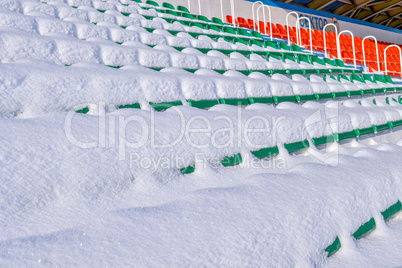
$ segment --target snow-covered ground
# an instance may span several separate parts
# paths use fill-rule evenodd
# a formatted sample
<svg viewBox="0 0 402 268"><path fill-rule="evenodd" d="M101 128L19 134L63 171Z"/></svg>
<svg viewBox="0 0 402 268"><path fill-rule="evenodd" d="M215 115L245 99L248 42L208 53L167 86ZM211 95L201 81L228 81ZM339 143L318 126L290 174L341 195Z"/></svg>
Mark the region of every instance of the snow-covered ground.
<svg viewBox="0 0 402 268"><path fill-rule="evenodd" d="M324 83L323 75L296 75L290 76L253 73L247 76L234 70L288 68L290 64L252 55L249 59L234 51L229 57L215 50L204 55L191 47L234 49L237 45L201 38L197 40L184 32L174 37L164 30L202 31L176 23L170 24L161 19L147 20L140 14L158 16L155 10L144 10L132 2L105 2L84 0L47 2L0 0L0 200L0 267L62 266L153 267L215 266L234 267L397 267L402 265L402 215L385 222L381 213L402 198L400 163L402 159L402 126L316 148L312 139L401 121L402 117L400 94L393 93L301 103L255 104L241 107L219 104L207 110L190 107L186 100L214 100L218 99L305 95L399 86L390 84L349 82L329 79ZM373 217L377 228L366 237L356 240L351 234ZM259 160L250 152L278 146L279 156ZM156 113L149 102L163 102L182 101L183 105ZM309 149L290 154L285 145L308 140ZM220 160L237 154L242 156L242 164L225 168ZM328 259L326 249L338 236L342 248ZM142 109L118 109L119 105L139 103ZM179 170L194 165L194 173L183 175ZM88 106L88 115L74 112ZM223 75L208 69L229 70ZM159 28L151 34L142 27ZM189 47L180 52L171 46ZM159 72L146 67L164 67ZM194 73L183 71L187 68L198 70ZM128 17L116 11L133 13ZM116 70L105 65L122 67ZM129 26L123 30L117 24ZM94 8L108 11L101 13Z"/></svg>

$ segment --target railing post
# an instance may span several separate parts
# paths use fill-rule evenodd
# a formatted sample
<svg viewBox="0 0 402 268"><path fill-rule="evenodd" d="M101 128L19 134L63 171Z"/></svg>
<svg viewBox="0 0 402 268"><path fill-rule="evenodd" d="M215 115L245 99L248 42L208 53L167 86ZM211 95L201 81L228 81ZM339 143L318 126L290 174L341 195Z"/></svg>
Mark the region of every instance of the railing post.
<svg viewBox="0 0 402 268"><path fill-rule="evenodd" d="M252 15L254 24L253 27L254 31L256 30L255 25L256 25L255 16L254 8L255 4L260 3L262 5L264 4L260 1L255 1L257 2L253 3L252 8Z"/></svg>
<svg viewBox="0 0 402 268"><path fill-rule="evenodd" d="M402 78L402 52L400 47L394 44L387 46L384 51L385 68L385 72L386 76L388 74L387 65L386 52L390 47L394 47L398 48L399 52L400 60L401 76Z"/></svg>
<svg viewBox="0 0 402 268"><path fill-rule="evenodd" d="M290 46L290 40L289 27L289 23L288 19L289 15L293 13L294 15L295 13L298 20L299 18L299 16L297 12L292 11L290 12L286 15L286 22L287 30L288 42L288 46Z"/></svg>
<svg viewBox="0 0 402 268"><path fill-rule="evenodd" d="M324 47L324 56L327 57L326 50L326 41L325 30L327 26L334 26L336 34L337 37L338 35L338 31L336 25L332 23L329 23L325 25L323 29L323 33ZM338 49L338 43L336 38L337 45L336 43L337 47Z"/></svg>
<svg viewBox="0 0 402 268"><path fill-rule="evenodd" d="M235 21L236 20L235 15L234 4L234 0L229 0L231 5L231 10L232 20L233 26L236 26ZM223 10L223 0L220 0L221 8L221 14L222 22L226 23L225 22L225 20Z"/></svg>
<svg viewBox="0 0 402 268"><path fill-rule="evenodd" d="M191 13L191 0L188 0L188 9Z"/></svg>
<svg viewBox="0 0 402 268"><path fill-rule="evenodd" d="M273 40L272 33L272 26L271 11L269 6L265 5L261 5L257 10L257 21L259 22L259 9L262 8L263 8L264 24L264 32L266 35L266 22L265 9L264 9L265 7L268 8L269 15L270 31L270 37L271 41ZM258 23L259 30L261 33L260 28L259 23Z"/></svg>
<svg viewBox="0 0 402 268"><path fill-rule="evenodd" d="M201 0L198 0L199 8L199 14L202 15L201 6Z"/></svg>
<svg viewBox="0 0 402 268"><path fill-rule="evenodd" d="M356 58L354 42L354 37L353 33L349 30L344 30L340 32L337 36L337 44L338 54L338 58L342 59L340 49L340 45L339 38L342 33L346 32L351 34L352 38L352 45L354 60L354 66L356 70L357 67L356 62Z"/></svg>
<svg viewBox="0 0 402 268"><path fill-rule="evenodd" d="M310 44L310 53L313 54L312 37L311 22L309 18L307 17L301 17L296 20L296 31L297 43L300 47L301 43L301 39L300 30L299 22L301 19L305 19L308 20L309 24L309 28ZM299 41L299 35L300 37L300 44Z"/></svg>
<svg viewBox="0 0 402 268"><path fill-rule="evenodd" d="M377 39L373 36L366 36L362 41L363 58L364 64L364 69L366 72L366 61L365 52L364 41L369 38L371 38L375 40L376 51L377 59L378 68L378 72L380 72L380 65L378 49Z"/></svg>

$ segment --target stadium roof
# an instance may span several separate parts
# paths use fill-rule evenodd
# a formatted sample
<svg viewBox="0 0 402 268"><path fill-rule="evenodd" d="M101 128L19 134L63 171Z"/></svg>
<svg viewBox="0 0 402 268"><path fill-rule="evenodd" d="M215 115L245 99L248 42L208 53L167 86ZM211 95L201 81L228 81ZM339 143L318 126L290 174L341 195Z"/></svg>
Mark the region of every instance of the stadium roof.
<svg viewBox="0 0 402 268"><path fill-rule="evenodd" d="M278 0L278 1L322 11L338 15L352 18L377 24L398 29L402 28L402 0Z"/></svg>

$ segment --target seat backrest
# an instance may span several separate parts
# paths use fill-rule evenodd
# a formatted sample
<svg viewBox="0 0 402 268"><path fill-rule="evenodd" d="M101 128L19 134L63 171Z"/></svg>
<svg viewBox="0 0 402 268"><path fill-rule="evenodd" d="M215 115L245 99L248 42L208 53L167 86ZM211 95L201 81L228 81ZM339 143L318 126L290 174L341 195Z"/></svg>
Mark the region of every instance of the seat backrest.
<svg viewBox="0 0 402 268"><path fill-rule="evenodd" d="M191 21L190 26L194 26L199 28L204 29L204 26L201 24L197 22L192 22Z"/></svg>
<svg viewBox="0 0 402 268"><path fill-rule="evenodd" d="M332 66L336 66L335 62L331 59L325 57L324 59L324 63L327 64L328 64Z"/></svg>
<svg viewBox="0 0 402 268"><path fill-rule="evenodd" d="M280 58L276 55L270 54L266 57L267 61L270 61L271 58L278 60L280 60Z"/></svg>
<svg viewBox="0 0 402 268"><path fill-rule="evenodd" d="M310 63L307 56L303 54L297 54L296 57L299 64L302 62L304 62L310 64Z"/></svg>
<svg viewBox="0 0 402 268"><path fill-rule="evenodd" d="M352 82L357 81L363 83L365 83L363 79L358 75L356 74L352 74L350 77L350 81Z"/></svg>
<svg viewBox="0 0 402 268"><path fill-rule="evenodd" d="M162 5L162 7L168 8L174 10L175 9L173 5L169 3L165 2L163 2Z"/></svg>
<svg viewBox="0 0 402 268"><path fill-rule="evenodd" d="M291 50L293 51L302 52L301 48L297 45L296 44L292 44L291 46Z"/></svg>
<svg viewBox="0 0 402 268"><path fill-rule="evenodd" d="M210 23L208 22L210 22L208 18L206 16L200 15L195 16L198 18L196 19L206 22Z"/></svg>
<svg viewBox="0 0 402 268"><path fill-rule="evenodd" d="M363 74L362 79L364 82L368 81L373 83L373 81L370 75L367 74Z"/></svg>
<svg viewBox="0 0 402 268"><path fill-rule="evenodd" d="M182 13L182 17L185 17L190 19L194 19L194 16L192 14L186 13Z"/></svg>
<svg viewBox="0 0 402 268"><path fill-rule="evenodd" d="M226 33L234 34L235 36L236 33L234 29L230 27L223 27L222 31Z"/></svg>
<svg viewBox="0 0 402 268"><path fill-rule="evenodd" d="M226 22L232 24L233 24L233 19L231 15L227 15L226 18Z"/></svg>
<svg viewBox="0 0 402 268"><path fill-rule="evenodd" d="M335 62L338 67L345 67L345 65L343 61L339 59L338 60L336 57Z"/></svg>
<svg viewBox="0 0 402 268"><path fill-rule="evenodd" d="M177 10L187 13L190 13L188 9L186 7L182 6L178 5L180 6L177 6Z"/></svg>
<svg viewBox="0 0 402 268"><path fill-rule="evenodd" d="M160 5L156 2L151 0L147 0L145 3L149 5L152 5L157 7Z"/></svg>
<svg viewBox="0 0 402 268"><path fill-rule="evenodd" d="M386 75L383 76L386 82L391 84L395 84L394 83L390 76Z"/></svg>
<svg viewBox="0 0 402 268"><path fill-rule="evenodd" d="M212 17L212 22L216 24L223 25L224 25L224 24L221 19L220 19L216 17Z"/></svg>
<svg viewBox="0 0 402 268"><path fill-rule="evenodd" d="M287 61L285 60L291 60L289 61L295 62L295 60L293 56L289 54L284 54L282 57L282 61L285 62Z"/></svg>
<svg viewBox="0 0 402 268"><path fill-rule="evenodd" d="M263 47L262 46L261 42L258 41L254 39L252 39L249 41L249 45L255 45L259 47Z"/></svg>
<svg viewBox="0 0 402 268"><path fill-rule="evenodd" d="M241 35L245 36L250 37L250 36L247 30L241 28L240 27L237 31L239 35Z"/></svg>
<svg viewBox="0 0 402 268"><path fill-rule="evenodd" d="M213 30L219 32L220 32L220 30L217 26L213 25L209 25L209 24L206 26L208 30Z"/></svg>
<svg viewBox="0 0 402 268"><path fill-rule="evenodd" d="M252 31L251 33L253 34L251 35L257 38L263 39L263 38L259 32L257 31Z"/></svg>
<svg viewBox="0 0 402 268"><path fill-rule="evenodd" d="M377 81L379 82L386 83L385 79L383 78L384 77L378 74L374 74L373 76L373 80L377 82Z"/></svg>
<svg viewBox="0 0 402 268"><path fill-rule="evenodd" d="M242 39L238 38L236 38L233 40L233 44L235 44L239 43L243 44L247 46L248 45L247 42Z"/></svg>
<svg viewBox="0 0 402 268"><path fill-rule="evenodd" d="M314 55L310 55L311 64L318 63L321 65L325 65L324 64L318 56Z"/></svg>
<svg viewBox="0 0 402 268"><path fill-rule="evenodd" d="M268 40L264 42L264 46L267 47L271 47L275 49L278 49L277 44L277 42Z"/></svg>
<svg viewBox="0 0 402 268"><path fill-rule="evenodd" d="M342 79L348 81L350 80L344 75L343 74L339 74L337 78L337 79L340 83Z"/></svg>
<svg viewBox="0 0 402 268"><path fill-rule="evenodd" d="M247 21L242 17L237 17L237 21L240 23L247 23Z"/></svg>
<svg viewBox="0 0 402 268"><path fill-rule="evenodd" d="M284 43L282 42L277 43L279 44L279 49L289 50L288 51L290 50L288 46Z"/></svg>

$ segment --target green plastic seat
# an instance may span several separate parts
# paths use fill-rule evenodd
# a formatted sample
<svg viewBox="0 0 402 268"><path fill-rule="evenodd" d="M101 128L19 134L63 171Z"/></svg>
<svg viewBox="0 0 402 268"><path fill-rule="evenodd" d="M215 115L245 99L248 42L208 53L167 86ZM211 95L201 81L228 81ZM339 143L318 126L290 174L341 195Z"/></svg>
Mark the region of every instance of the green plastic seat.
<svg viewBox="0 0 402 268"><path fill-rule="evenodd" d="M118 109L140 109L140 104L138 103L133 103L135 104L131 104L118 106Z"/></svg>
<svg viewBox="0 0 402 268"><path fill-rule="evenodd" d="M343 61L339 59L335 59L335 62L338 67L346 67Z"/></svg>
<svg viewBox="0 0 402 268"><path fill-rule="evenodd" d="M165 10L165 13L176 16L179 16L179 13L173 10L167 9L169 10ZM172 23L177 20L167 18L162 18L166 20L167 19L167 22Z"/></svg>
<svg viewBox="0 0 402 268"><path fill-rule="evenodd" d="M223 26L224 24L221 19L220 19L216 17L212 17L212 19L211 19L213 23L218 24Z"/></svg>
<svg viewBox="0 0 402 268"><path fill-rule="evenodd" d="M242 158L240 153L237 154L233 156L227 157L225 157L221 162L221 164L225 167L234 166L239 164L242 163Z"/></svg>
<svg viewBox="0 0 402 268"><path fill-rule="evenodd" d="M333 143L335 140L333 135L327 135L329 136L324 136L316 138L312 138L312 142L316 147L324 145L331 143Z"/></svg>
<svg viewBox="0 0 402 268"><path fill-rule="evenodd" d="M131 0L138 3L142 3L142 1L140 0Z"/></svg>
<svg viewBox="0 0 402 268"><path fill-rule="evenodd" d="M327 251L328 253L327 257L329 257L336 253L341 247L341 244L338 236L337 236L334 242L325 249L326 253Z"/></svg>
<svg viewBox="0 0 402 268"><path fill-rule="evenodd" d="M77 110L74 112L78 113L87 114L89 111L89 107L84 107L83 109Z"/></svg>
<svg viewBox="0 0 402 268"><path fill-rule="evenodd" d="M358 230L357 231L353 233L353 237L358 240L366 236L376 228L376 224L374 218L371 218L369 221L360 226Z"/></svg>
<svg viewBox="0 0 402 268"><path fill-rule="evenodd" d="M219 101L217 100L201 100L197 101L193 100L187 100L190 105L190 106L203 109L207 109L219 104Z"/></svg>
<svg viewBox="0 0 402 268"><path fill-rule="evenodd" d="M240 35L247 37L251 37L250 36L247 30L243 29L244 28L239 28L238 30L237 28L237 33Z"/></svg>
<svg viewBox="0 0 402 268"><path fill-rule="evenodd" d="M248 45L246 41L240 38L234 38L233 40L233 44L239 43L243 44L247 46Z"/></svg>
<svg viewBox="0 0 402 268"><path fill-rule="evenodd" d="M247 106L249 104L248 99L238 98L221 98L220 101L221 104L224 104L236 106Z"/></svg>
<svg viewBox="0 0 402 268"><path fill-rule="evenodd" d="M350 131L341 133L334 133L334 137L337 142L345 140L352 139L356 138L356 134L354 130Z"/></svg>
<svg viewBox="0 0 402 268"><path fill-rule="evenodd" d="M194 26L200 28L200 29L204 29L204 25L200 24L202 23L195 22L191 22L190 25L190 26Z"/></svg>
<svg viewBox="0 0 402 268"><path fill-rule="evenodd" d="M279 59L278 55L270 53L269 52L266 58L267 61L270 61L271 58L278 60L280 60L280 57Z"/></svg>
<svg viewBox="0 0 402 268"><path fill-rule="evenodd" d="M187 167L180 169L180 172L184 175L193 173L195 170L195 166L187 166Z"/></svg>
<svg viewBox="0 0 402 268"><path fill-rule="evenodd" d="M267 47L271 47L275 49L278 49L277 44L277 42L268 40L264 42L264 46Z"/></svg>
<svg viewBox="0 0 402 268"><path fill-rule="evenodd" d="M303 54L297 54L296 56L297 62L299 65L302 61L303 62L310 64L310 63L308 59L307 55Z"/></svg>
<svg viewBox="0 0 402 268"><path fill-rule="evenodd" d="M206 29L209 30L213 30L219 32L220 32L220 30L217 26L208 24L207 26L206 24Z"/></svg>
<svg viewBox="0 0 402 268"><path fill-rule="evenodd" d="M367 74L363 74L362 77L362 78L364 82L368 81L372 83L374 83L374 82L371 76Z"/></svg>
<svg viewBox="0 0 402 268"><path fill-rule="evenodd" d="M391 84L395 84L394 83L390 76L386 75L383 76L386 82Z"/></svg>
<svg viewBox="0 0 402 268"><path fill-rule="evenodd" d="M279 48L280 49L281 49L285 50L290 51L289 47L284 43L282 42L278 42Z"/></svg>
<svg viewBox="0 0 402 268"><path fill-rule="evenodd" d="M163 2L162 5L162 7L168 8L174 10L175 10L174 6L172 4L165 2Z"/></svg>
<svg viewBox="0 0 402 268"><path fill-rule="evenodd" d="M324 57L324 64L328 64L335 67L336 66L338 66L336 64L332 59Z"/></svg>
<svg viewBox="0 0 402 268"><path fill-rule="evenodd" d="M178 7L177 5L177 10L187 13L191 13L190 12L186 7L179 5Z"/></svg>
<svg viewBox="0 0 402 268"><path fill-rule="evenodd" d="M292 153L298 151L304 150L309 148L309 143L307 139L302 141L297 142L284 144L285 149L288 150L289 153Z"/></svg>
<svg viewBox="0 0 402 268"><path fill-rule="evenodd" d="M340 83L342 79L347 80L345 81L349 81L348 77L342 74L339 74L337 77L337 79Z"/></svg>
<svg viewBox="0 0 402 268"><path fill-rule="evenodd" d="M388 221L390 219L399 212L402 211L402 205L401 201L398 200L398 202L391 206L386 210L382 212L381 213L384 219L384 221Z"/></svg>
<svg viewBox="0 0 402 268"><path fill-rule="evenodd" d="M295 62L294 56L289 54L283 54L282 57L282 61L285 62L286 62L286 59L291 60L289 61Z"/></svg>
<svg viewBox="0 0 402 268"><path fill-rule="evenodd" d="M378 74L374 74L373 77L373 81L377 82L378 81L384 83L386 83L385 79L384 78L384 77Z"/></svg>
<svg viewBox="0 0 402 268"><path fill-rule="evenodd" d="M187 18L194 20L194 16L192 14L188 13L182 13L181 16Z"/></svg>
<svg viewBox="0 0 402 268"><path fill-rule="evenodd" d="M249 45L255 45L262 48L263 46L263 45L260 41L253 39L252 38L249 42ZM266 53L265 51L261 51L262 53L260 54L266 54Z"/></svg>
<svg viewBox="0 0 402 268"><path fill-rule="evenodd" d="M363 79L358 75L356 74L352 74L350 77L350 81L352 82L357 81L363 83L365 83Z"/></svg>
<svg viewBox="0 0 402 268"><path fill-rule="evenodd" d="M197 15L196 18L201 21L203 21L207 23L211 22L209 20L206 16L201 15Z"/></svg>
<svg viewBox="0 0 402 268"><path fill-rule="evenodd" d="M222 32L228 33L231 34L236 35L236 33L234 29L235 28L229 27L223 27Z"/></svg>
<svg viewBox="0 0 402 268"><path fill-rule="evenodd" d="M181 106L182 104L182 102L180 101L174 101L172 102L168 102L156 103L150 102L150 105L157 111L163 111L168 109L174 106Z"/></svg>
<svg viewBox="0 0 402 268"><path fill-rule="evenodd" d="M250 98L249 99L249 103L252 104L256 103L273 104L274 102L274 101L272 97L252 97Z"/></svg>
<svg viewBox="0 0 402 268"><path fill-rule="evenodd" d="M310 55L310 58L311 64L317 63L321 65L325 65L318 56L314 55Z"/></svg>
<svg viewBox="0 0 402 268"><path fill-rule="evenodd" d="M275 146L273 147L260 149L260 150L250 152L259 159L261 159L273 157L278 155L279 154L279 150L277 146Z"/></svg>
<svg viewBox="0 0 402 268"><path fill-rule="evenodd" d="M157 2L150 0L146 0L145 4L152 5L152 6L159 7L159 4Z"/></svg>
<svg viewBox="0 0 402 268"><path fill-rule="evenodd" d="M257 31L252 31L251 34L252 36L259 39L263 39L262 35Z"/></svg>
<svg viewBox="0 0 402 268"><path fill-rule="evenodd" d="M291 50L297 52L302 52L302 50L298 45L294 44L291 45Z"/></svg>

